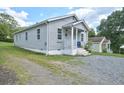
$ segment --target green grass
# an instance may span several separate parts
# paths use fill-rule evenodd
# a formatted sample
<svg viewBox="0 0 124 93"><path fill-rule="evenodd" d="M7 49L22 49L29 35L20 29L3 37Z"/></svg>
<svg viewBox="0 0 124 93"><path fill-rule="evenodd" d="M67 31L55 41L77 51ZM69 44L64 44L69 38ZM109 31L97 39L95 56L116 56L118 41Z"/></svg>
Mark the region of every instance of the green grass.
<svg viewBox="0 0 124 93"><path fill-rule="evenodd" d="M91 53L94 55L98 55L107 56L111 56L124 58L124 54L120 54L110 53L102 53L95 52Z"/></svg>
<svg viewBox="0 0 124 93"><path fill-rule="evenodd" d="M7 61L3 64L9 69L15 72L16 74L16 76L18 80L15 82L18 84L26 84L26 83L31 77L25 69L21 66L20 65L18 62L14 61L12 62L8 60L9 61Z"/></svg>
<svg viewBox="0 0 124 93"><path fill-rule="evenodd" d="M57 56L49 56L43 55L39 53L36 53L22 49L23 48L14 47L12 43L0 42L0 64L6 64L4 65L8 66L9 69L11 69L16 72L17 76L19 79L19 81L17 81L21 84L24 84L30 77L23 68L19 66L18 62L11 62L10 64L10 61L8 57L11 55L13 57L21 58L25 58L42 66L53 72L53 73L58 75L63 74L63 75L68 77L69 76L73 76L77 77L78 75L75 73L68 71L64 71L63 68L60 67L54 64L50 64L50 62L58 61L62 62L66 62L69 63L70 61L70 64L74 64L76 61L77 60L71 61L75 58L71 56L62 56L64 55L59 56L55 55ZM81 63L77 61L76 65Z"/></svg>
<svg viewBox="0 0 124 93"><path fill-rule="evenodd" d="M26 70L18 64L19 63L13 60L11 60L10 61L9 56L15 56L12 54L15 54L11 52L15 51L17 50L14 50L13 46L12 48L13 44L11 43L0 42L0 65L2 65L11 70L15 72L18 79L17 82L17 84L25 84L30 78L30 77Z"/></svg>
<svg viewBox="0 0 124 93"><path fill-rule="evenodd" d="M59 56L61 55L57 56L58 55L54 56L46 56L42 54L38 53L36 53L26 50L20 48L14 47L12 43L10 43L0 42L0 51L4 50L2 51L6 52L5 51L9 53L7 54L12 54L12 55L20 57L25 57L23 56L27 57L31 57L34 56L40 58L42 58L44 60L48 60L61 61L66 61L71 59L74 57L68 56Z"/></svg>

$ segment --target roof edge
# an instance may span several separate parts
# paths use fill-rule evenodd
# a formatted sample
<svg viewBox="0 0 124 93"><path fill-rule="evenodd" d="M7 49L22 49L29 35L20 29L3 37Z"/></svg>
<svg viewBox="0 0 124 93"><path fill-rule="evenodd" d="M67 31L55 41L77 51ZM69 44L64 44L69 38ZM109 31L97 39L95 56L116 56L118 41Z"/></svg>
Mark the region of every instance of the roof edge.
<svg viewBox="0 0 124 93"><path fill-rule="evenodd" d="M44 24L49 22L58 20L69 17L73 16L78 20L79 20L77 16L75 15L77 14L68 14L70 15L57 16L58 17L49 18L40 22L27 27L24 29L20 31L13 33L15 34L20 33L26 30L28 30L35 27L40 26L38 25Z"/></svg>

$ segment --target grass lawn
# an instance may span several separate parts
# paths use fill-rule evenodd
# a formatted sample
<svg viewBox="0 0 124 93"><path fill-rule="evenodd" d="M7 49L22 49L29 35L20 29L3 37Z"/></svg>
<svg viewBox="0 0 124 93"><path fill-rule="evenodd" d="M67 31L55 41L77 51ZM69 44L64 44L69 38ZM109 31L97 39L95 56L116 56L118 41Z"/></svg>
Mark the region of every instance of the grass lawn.
<svg viewBox="0 0 124 93"><path fill-rule="evenodd" d="M91 54L96 55L109 56L120 57L124 58L124 54L120 54L110 53L102 53L94 52Z"/></svg>
<svg viewBox="0 0 124 93"><path fill-rule="evenodd" d="M44 67L45 67L53 72L53 73L58 74L61 72L62 72L62 69L60 67L53 64L51 64L48 62L57 61L65 62L73 59L73 57L71 56L48 56L42 55L38 53L36 53L19 48L15 47L14 47L12 43L0 42L0 64L3 65L7 66L8 68L13 70L17 75L17 76L19 79L18 83L21 84L25 84L25 82L30 78L30 74L29 76L28 74L25 70L25 69L22 68L16 61L12 62L10 62L14 60L10 60L9 56L10 57L25 58L29 60L31 60L31 61L43 66ZM66 76L70 75L75 76L76 76L76 74L71 72L65 71L63 71L64 74ZM71 61L69 61L73 63L75 62Z"/></svg>

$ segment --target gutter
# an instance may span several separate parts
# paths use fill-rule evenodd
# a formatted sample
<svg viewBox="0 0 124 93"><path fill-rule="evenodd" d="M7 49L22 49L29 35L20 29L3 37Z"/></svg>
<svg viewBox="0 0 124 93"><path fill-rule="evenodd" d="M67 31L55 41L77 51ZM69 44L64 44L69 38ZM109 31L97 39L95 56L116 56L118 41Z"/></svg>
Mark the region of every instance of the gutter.
<svg viewBox="0 0 124 93"><path fill-rule="evenodd" d="M25 28L24 29L17 32L14 32L14 34L17 34L23 32L27 30L29 30L38 26L44 24L48 22L49 21L45 20L39 23L34 24Z"/></svg>

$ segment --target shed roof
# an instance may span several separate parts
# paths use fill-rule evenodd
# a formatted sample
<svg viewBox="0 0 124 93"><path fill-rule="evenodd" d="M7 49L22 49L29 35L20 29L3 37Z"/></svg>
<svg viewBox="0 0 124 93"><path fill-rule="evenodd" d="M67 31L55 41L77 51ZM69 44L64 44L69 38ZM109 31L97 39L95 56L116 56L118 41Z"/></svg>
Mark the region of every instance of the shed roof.
<svg viewBox="0 0 124 93"><path fill-rule="evenodd" d="M105 38L103 37L93 37L89 38L90 41L99 43Z"/></svg>
<svg viewBox="0 0 124 93"><path fill-rule="evenodd" d="M110 41L111 40L107 40L105 37L105 41L104 39L103 44L109 43Z"/></svg>
<svg viewBox="0 0 124 93"><path fill-rule="evenodd" d="M99 43L103 41L101 40L105 40L103 42L103 44L109 43L111 41L109 40L104 37L92 37L88 39L90 40L89 41L96 43Z"/></svg>

